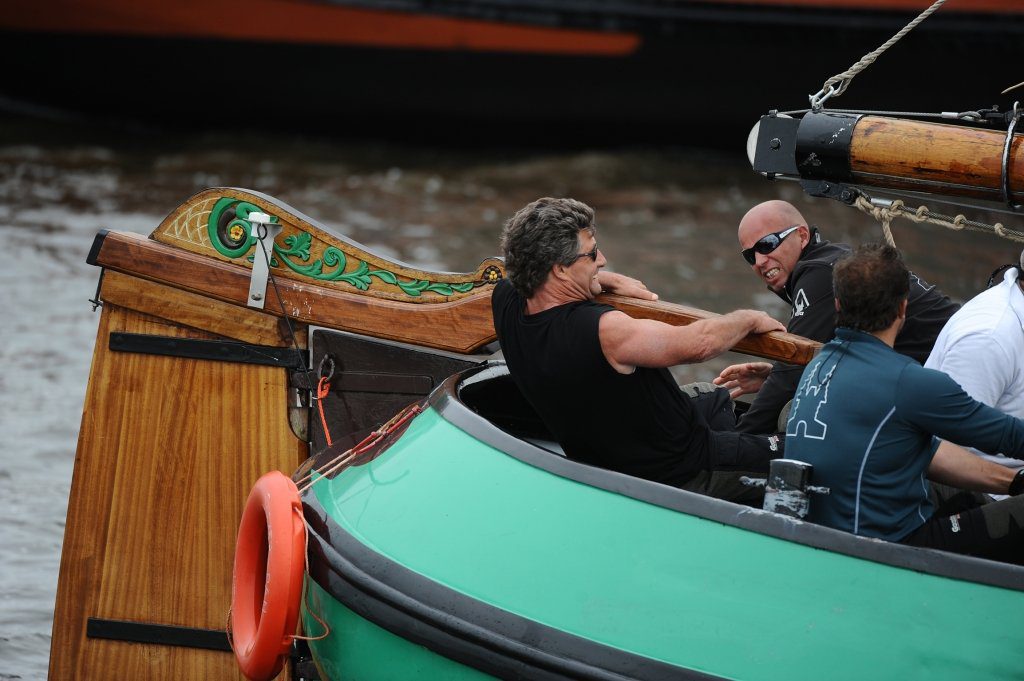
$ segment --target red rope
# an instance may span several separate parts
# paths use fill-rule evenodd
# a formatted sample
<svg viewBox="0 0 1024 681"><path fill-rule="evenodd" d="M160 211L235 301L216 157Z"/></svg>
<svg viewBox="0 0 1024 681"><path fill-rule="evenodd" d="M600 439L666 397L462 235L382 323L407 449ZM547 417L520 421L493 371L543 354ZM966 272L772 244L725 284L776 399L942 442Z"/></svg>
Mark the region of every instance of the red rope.
<svg viewBox="0 0 1024 681"><path fill-rule="evenodd" d="M323 400L329 394L330 384L328 377L321 377L317 387L317 403L319 412L321 419L326 440L328 446L332 446L332 440L327 423L323 406Z"/></svg>
<svg viewBox="0 0 1024 681"><path fill-rule="evenodd" d="M331 475L341 470L349 464L360 454L370 450L388 435L398 429L411 419L423 411L419 404L412 404L397 414L379 428L371 433L359 443L330 461L321 468L319 480ZM296 481L302 494L312 486L311 478L312 472Z"/></svg>

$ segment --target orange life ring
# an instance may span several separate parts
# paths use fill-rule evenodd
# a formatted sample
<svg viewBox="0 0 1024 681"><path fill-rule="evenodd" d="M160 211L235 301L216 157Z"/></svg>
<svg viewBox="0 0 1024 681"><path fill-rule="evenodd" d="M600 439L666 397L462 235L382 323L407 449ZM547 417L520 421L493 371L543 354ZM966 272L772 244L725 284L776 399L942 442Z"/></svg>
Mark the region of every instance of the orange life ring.
<svg viewBox="0 0 1024 681"><path fill-rule="evenodd" d="M259 478L248 497L239 528L233 569L231 622L233 647L240 669L246 677L254 681L268 681L279 673L287 658L298 619L303 579L306 536L299 493L294 482L280 471L272 471Z"/></svg>

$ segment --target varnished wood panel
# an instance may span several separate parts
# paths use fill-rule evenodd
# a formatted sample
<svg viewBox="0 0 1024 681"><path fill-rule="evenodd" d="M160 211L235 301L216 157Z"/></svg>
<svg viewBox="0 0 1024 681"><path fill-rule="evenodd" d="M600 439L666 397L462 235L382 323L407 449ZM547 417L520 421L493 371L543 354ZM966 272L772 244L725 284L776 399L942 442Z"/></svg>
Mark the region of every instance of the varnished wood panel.
<svg viewBox="0 0 1024 681"><path fill-rule="evenodd" d="M469 353L495 339L490 307L490 286L476 294L452 301L427 304L406 303L330 289L290 279L278 279L277 283L287 315L301 322L457 352ZM245 307L247 300L251 270L178 249L130 233L110 232L105 237L96 264ZM268 286L265 313L281 316L281 307L272 286Z"/></svg>
<svg viewBox="0 0 1024 681"><path fill-rule="evenodd" d="M54 621L50 676L54 679L242 679L231 653L85 638L85 619L90 616L223 630L230 602L231 573L237 524L250 487L261 474L274 468L290 474L305 456L305 446L292 435L287 421L286 372L279 368L108 351L106 337L116 331L205 338L211 336L106 303L103 311L85 404L68 513Z"/></svg>
<svg viewBox="0 0 1024 681"><path fill-rule="evenodd" d="M104 275L102 286L102 299L106 302L199 329L216 329L219 336L254 344L274 346L291 346L291 342L283 318L267 314L251 308L241 307L164 285L108 270ZM294 328L296 343L302 348L306 343L304 327Z"/></svg>

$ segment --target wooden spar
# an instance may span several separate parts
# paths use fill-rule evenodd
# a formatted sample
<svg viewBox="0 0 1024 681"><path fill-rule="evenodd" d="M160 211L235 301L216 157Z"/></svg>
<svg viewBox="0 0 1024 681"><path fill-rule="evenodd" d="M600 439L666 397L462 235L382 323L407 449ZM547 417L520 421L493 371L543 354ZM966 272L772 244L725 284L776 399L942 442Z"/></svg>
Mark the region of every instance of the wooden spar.
<svg viewBox="0 0 1024 681"><path fill-rule="evenodd" d="M1024 202L1024 135L1014 133L1006 159L1009 198L1003 191L1003 161L1007 132L970 126L831 112L807 113L800 119L766 116L758 123L752 162L755 170L773 176L779 175L812 180L921 192L953 197L965 197L1006 203L1010 198L1016 203Z"/></svg>
<svg viewBox="0 0 1024 681"><path fill-rule="evenodd" d="M867 116L859 120L854 130L850 145L850 170L856 184L922 191L940 190L946 194L999 201L1002 191L1002 158L1006 136L1005 132L960 126ZM1011 196L1024 197L1024 148L1021 144L1022 136L1015 133L1008 158L1009 189Z"/></svg>
<svg viewBox="0 0 1024 681"><path fill-rule="evenodd" d="M369 295L356 289L345 291L282 277L277 283L285 309L291 318L300 322L448 351L470 353L495 340L490 308L490 287L452 301L442 299L432 304L415 304ZM103 267L195 294L187 299L194 302L208 297L220 305L245 307L249 289L250 270L237 264L212 259L150 240L132 233L107 232L92 255L92 262ZM802 364L810 360L820 344L785 332L747 337L736 346L736 351L774 360ZM675 325L682 325L717 316L707 311L663 302L650 302L604 294L600 299L635 317L654 319ZM259 318L282 317L272 286L268 291L269 300Z"/></svg>
<svg viewBox="0 0 1024 681"><path fill-rule="evenodd" d="M733 351L794 364L808 364L822 344L793 334L773 332L768 334L747 336L734 347ZM598 298L599 302L610 304L634 318L655 320L678 326L716 317L720 315L695 308L659 301L654 302L608 294L604 294Z"/></svg>

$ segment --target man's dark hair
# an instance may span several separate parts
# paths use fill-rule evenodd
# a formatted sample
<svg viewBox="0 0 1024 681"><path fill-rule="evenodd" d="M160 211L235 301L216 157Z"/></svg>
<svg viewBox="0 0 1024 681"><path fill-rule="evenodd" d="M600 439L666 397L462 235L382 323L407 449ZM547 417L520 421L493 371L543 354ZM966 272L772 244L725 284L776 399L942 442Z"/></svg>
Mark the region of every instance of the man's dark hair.
<svg viewBox="0 0 1024 681"><path fill-rule="evenodd" d="M546 278L554 264L570 265L577 256L579 247L579 231L586 230L594 231L594 210L582 202L569 198L553 198L545 197L532 202L518 211L505 223L501 239L501 249L504 256L508 279L519 294L529 299Z"/></svg>
<svg viewBox="0 0 1024 681"><path fill-rule="evenodd" d="M836 262L833 274L835 296L838 301L837 326L845 327L870 333L888 328L897 319L900 303L909 296L910 274L898 250L886 244L871 243L862 245L854 252Z"/></svg>

